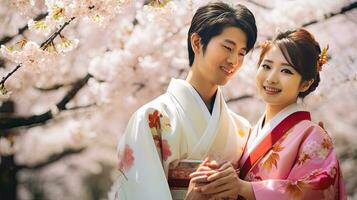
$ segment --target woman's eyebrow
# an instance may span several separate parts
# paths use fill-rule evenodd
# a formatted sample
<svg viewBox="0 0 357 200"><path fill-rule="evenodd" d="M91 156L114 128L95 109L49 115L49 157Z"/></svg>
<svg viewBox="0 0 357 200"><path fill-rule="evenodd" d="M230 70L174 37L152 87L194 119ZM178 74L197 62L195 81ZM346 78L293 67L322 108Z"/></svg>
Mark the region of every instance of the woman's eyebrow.
<svg viewBox="0 0 357 200"><path fill-rule="evenodd" d="M281 63L281 65L293 67L288 63Z"/></svg>

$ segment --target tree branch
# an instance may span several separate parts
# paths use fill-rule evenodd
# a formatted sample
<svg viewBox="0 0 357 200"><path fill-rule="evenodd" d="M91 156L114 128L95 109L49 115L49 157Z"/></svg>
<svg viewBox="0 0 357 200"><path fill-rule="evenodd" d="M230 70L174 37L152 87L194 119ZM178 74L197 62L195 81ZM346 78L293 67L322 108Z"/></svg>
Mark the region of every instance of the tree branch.
<svg viewBox="0 0 357 200"><path fill-rule="evenodd" d="M237 97L231 98L226 101L226 103L230 103L246 99L251 98L253 98L253 95L251 95L247 94L249 95L244 95Z"/></svg>
<svg viewBox="0 0 357 200"><path fill-rule="evenodd" d="M91 103L93 104L89 104L84 106L78 106L65 109L67 110L75 110L89 108L93 106L94 106L98 105L95 103Z"/></svg>
<svg viewBox="0 0 357 200"><path fill-rule="evenodd" d="M146 84L145 86L145 83L139 82L134 82L133 85L137 86L137 88L134 92L134 95L141 90L145 88Z"/></svg>
<svg viewBox="0 0 357 200"><path fill-rule="evenodd" d="M1 58L0 59L0 68L5 68L5 60Z"/></svg>
<svg viewBox="0 0 357 200"><path fill-rule="evenodd" d="M28 26L26 23L26 25L18 29L18 33L12 36L4 36L4 37L0 39L0 46L7 43L8 42L9 42L17 36L23 34L27 29L28 31ZM43 14L39 14L38 16L34 18L34 21L38 21L44 18L49 14L47 13L41 13Z"/></svg>
<svg viewBox="0 0 357 200"><path fill-rule="evenodd" d="M325 20L333 17L340 14L343 14L356 8L357 6L357 2L353 2L355 3L352 3L342 8L340 12L325 14L325 18L324 18ZM314 20L313 21L303 24L302 27L306 27L311 25L314 24L318 23L320 21Z"/></svg>
<svg viewBox="0 0 357 200"><path fill-rule="evenodd" d="M56 31L45 41L40 45L40 48L44 50L46 49L49 44L53 42L53 41L62 31L65 27L71 23L75 18L76 17L72 17L71 19L66 22ZM0 84L1 85L5 86L5 83L8 78L22 66L21 64L18 64L11 72L1 79Z"/></svg>
<svg viewBox="0 0 357 200"><path fill-rule="evenodd" d="M33 166L23 165L19 165L15 168L18 170L27 169L36 170L58 161L65 157L75 154L80 153L84 150L85 150L85 148L82 148L78 149L67 149L62 152L63 153L55 154L49 157L49 159L43 162L37 164Z"/></svg>
<svg viewBox="0 0 357 200"><path fill-rule="evenodd" d="M56 84L49 87L44 88L36 87L35 88L40 91L44 92L53 91L63 87L69 86L75 84L73 83L69 83L67 84Z"/></svg>
<svg viewBox="0 0 357 200"><path fill-rule="evenodd" d="M355 3L352 3L342 8L340 12L334 13L325 14L325 16L324 20L326 20L340 14L343 14L352 10L356 8L357 6L357 2L353 2ZM312 20L314 21L311 21L302 25L302 27L306 27L317 23L322 21ZM256 50L254 49L259 49L260 47L260 45L258 44L256 44L253 49ZM270 36L266 36L268 40L270 40L273 38Z"/></svg>
<svg viewBox="0 0 357 200"><path fill-rule="evenodd" d="M63 87L74 86L72 85L76 84L76 80L75 82L61 84L57 84L47 87L41 88L43 87L35 87L35 89L36 89L43 92L53 91L59 89ZM92 76L90 77L94 79L98 82L100 83L107 82L104 80L98 79Z"/></svg>
<svg viewBox="0 0 357 200"><path fill-rule="evenodd" d="M14 73L18 70L21 66L19 63L13 70L4 77L2 79L0 82L0 88L2 84L4 86L6 80Z"/></svg>
<svg viewBox="0 0 357 200"><path fill-rule="evenodd" d="M0 130L6 130L19 127L25 126L29 126L29 125L33 126L45 123L46 122L54 117L52 112L51 109L40 115L35 115L27 117L0 117ZM76 82L73 86L67 93L60 102L56 104L56 110L57 108L59 113L60 112L64 110L67 110L65 106L78 92L88 81L90 77L93 77L89 74L86 75L86 76ZM0 131L0 135L6 135L5 131L1 132Z"/></svg>
<svg viewBox="0 0 357 200"><path fill-rule="evenodd" d="M45 41L40 45L40 48L46 49L47 45L53 42L54 39L59 35L60 35L60 34L64 28L72 22L75 18L76 17L72 17L71 19L66 22L56 31Z"/></svg>

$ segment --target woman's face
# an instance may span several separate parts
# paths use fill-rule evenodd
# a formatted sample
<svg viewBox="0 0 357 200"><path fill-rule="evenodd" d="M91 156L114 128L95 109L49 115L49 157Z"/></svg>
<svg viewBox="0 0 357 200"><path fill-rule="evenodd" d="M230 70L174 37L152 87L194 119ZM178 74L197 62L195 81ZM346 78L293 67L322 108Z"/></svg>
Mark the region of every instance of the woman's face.
<svg viewBox="0 0 357 200"><path fill-rule="evenodd" d="M302 76L287 62L283 55L281 51L277 46L273 45L269 51L265 55L258 69L256 76L256 85L258 93L265 103L276 108L280 110L291 104L296 102L299 93L307 89L301 85Z"/></svg>
<svg viewBox="0 0 357 200"><path fill-rule="evenodd" d="M228 27L223 30L221 34L214 37L210 40L206 48L206 50L203 54L202 47L199 55L195 55L195 61L197 58L198 64L196 70L200 76L200 80L212 85L222 85L226 84L229 79L239 70L243 62L246 51L247 38L245 33L242 30L235 27Z"/></svg>

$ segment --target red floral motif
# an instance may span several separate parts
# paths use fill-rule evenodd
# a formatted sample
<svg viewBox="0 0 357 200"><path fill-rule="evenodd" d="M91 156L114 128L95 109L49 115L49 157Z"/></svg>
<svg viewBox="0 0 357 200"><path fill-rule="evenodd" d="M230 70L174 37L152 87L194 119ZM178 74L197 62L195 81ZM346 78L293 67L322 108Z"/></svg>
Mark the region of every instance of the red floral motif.
<svg viewBox="0 0 357 200"><path fill-rule="evenodd" d="M161 145L160 142L160 137L158 135L154 135L153 138L157 149L159 154L162 154L162 158L165 162L169 156L171 156L172 152L171 154L170 145L168 143L168 141L164 139L163 141L162 139L162 143ZM162 144L162 148L161 147Z"/></svg>
<svg viewBox="0 0 357 200"><path fill-rule="evenodd" d="M128 144L126 144L123 152L119 152L118 155L119 160L118 165L118 169L121 171L125 170L129 170L133 165L135 160L133 155L133 151Z"/></svg>
<svg viewBox="0 0 357 200"><path fill-rule="evenodd" d="M149 119L149 126L150 128L161 129L160 120L161 115L156 109L151 115L150 113L148 117Z"/></svg>
<svg viewBox="0 0 357 200"><path fill-rule="evenodd" d="M161 139L159 135L153 135L153 139L155 143L155 144L159 151L161 149L160 144Z"/></svg>
<svg viewBox="0 0 357 200"><path fill-rule="evenodd" d="M164 161L166 161L169 156L171 156L172 153L171 153L170 149L170 145L169 145L167 140L162 140L162 156Z"/></svg>

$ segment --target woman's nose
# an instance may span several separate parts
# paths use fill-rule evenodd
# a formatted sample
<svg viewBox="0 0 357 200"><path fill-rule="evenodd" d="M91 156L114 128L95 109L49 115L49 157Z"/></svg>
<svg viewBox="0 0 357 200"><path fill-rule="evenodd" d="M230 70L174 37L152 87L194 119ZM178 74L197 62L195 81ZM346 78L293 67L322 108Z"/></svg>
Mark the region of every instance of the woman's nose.
<svg viewBox="0 0 357 200"><path fill-rule="evenodd" d="M266 79L266 82L269 84L274 84L278 83L278 76L276 72L272 71L271 74L270 72Z"/></svg>

